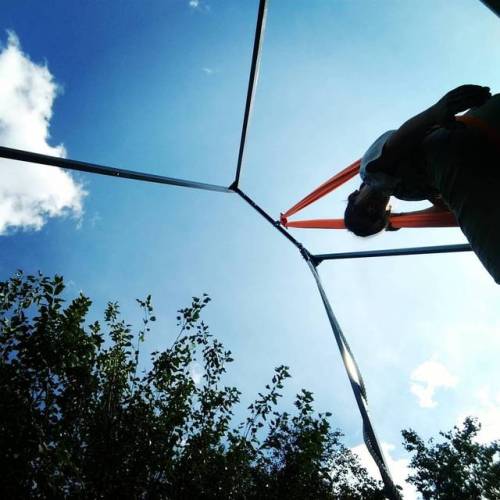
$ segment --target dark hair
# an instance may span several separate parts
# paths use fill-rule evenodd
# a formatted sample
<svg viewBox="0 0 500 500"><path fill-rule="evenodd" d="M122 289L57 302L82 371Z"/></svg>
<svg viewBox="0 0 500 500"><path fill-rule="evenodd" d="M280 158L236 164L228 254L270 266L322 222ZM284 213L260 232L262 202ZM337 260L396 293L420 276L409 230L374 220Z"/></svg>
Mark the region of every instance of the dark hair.
<svg viewBox="0 0 500 500"><path fill-rule="evenodd" d="M384 217L375 216L367 211L365 207L355 204L356 199L359 194L359 190L357 190L348 196L348 203L344 215L344 222L347 229L355 234L355 235L363 237L373 235L385 229L388 222L388 212L385 212Z"/></svg>

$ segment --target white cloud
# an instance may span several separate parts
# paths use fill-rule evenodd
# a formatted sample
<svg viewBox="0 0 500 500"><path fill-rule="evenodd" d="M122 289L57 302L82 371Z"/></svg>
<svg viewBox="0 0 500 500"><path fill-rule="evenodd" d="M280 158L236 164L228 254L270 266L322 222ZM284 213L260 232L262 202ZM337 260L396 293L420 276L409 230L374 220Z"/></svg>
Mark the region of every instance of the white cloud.
<svg viewBox="0 0 500 500"><path fill-rule="evenodd" d="M212 68L207 67L203 67L202 70L205 74L210 75L211 75L215 72L214 71Z"/></svg>
<svg viewBox="0 0 500 500"><path fill-rule="evenodd" d="M462 424L466 416L473 416L478 418L481 424L481 430L477 436L477 440L482 443L488 443L495 440L500 440L500 390L495 393L489 386L484 386L476 393L477 404L468 411L462 413L459 417L457 424Z"/></svg>
<svg viewBox="0 0 500 500"><path fill-rule="evenodd" d="M64 157L66 153L64 145L52 146L48 145L50 120L52 116L52 106L58 91L58 87L47 67L32 62L27 55L22 52L19 41L13 33L9 32L7 45L0 50L0 145L27 150L49 155ZM0 235L4 234L10 229L41 229L47 218L71 214L78 217L82 212L82 202L85 192L69 174L58 168L30 164L0 158Z"/></svg>
<svg viewBox="0 0 500 500"><path fill-rule="evenodd" d="M190 0L189 2L189 6L194 9L198 8L200 4L200 0Z"/></svg>
<svg viewBox="0 0 500 500"><path fill-rule="evenodd" d="M406 480L410 472L409 465L409 460L404 458L398 459L392 458L391 453L396 448L392 444L383 442L381 445L385 456L388 467L395 483L402 487L404 500L415 500L418 498L416 490L413 485L406 483ZM357 446L350 450L357 455L361 463L367 470L370 475L376 479L381 480L381 477L378 468L375 463L364 443Z"/></svg>
<svg viewBox="0 0 500 500"><path fill-rule="evenodd" d="M438 362L430 360L423 363L416 368L411 374L411 378L412 382L410 388L411 392L416 395L420 406L424 408L428 408L435 407L438 403L433 399L437 388L451 388L455 387L458 381L456 377L452 375L444 365Z"/></svg>

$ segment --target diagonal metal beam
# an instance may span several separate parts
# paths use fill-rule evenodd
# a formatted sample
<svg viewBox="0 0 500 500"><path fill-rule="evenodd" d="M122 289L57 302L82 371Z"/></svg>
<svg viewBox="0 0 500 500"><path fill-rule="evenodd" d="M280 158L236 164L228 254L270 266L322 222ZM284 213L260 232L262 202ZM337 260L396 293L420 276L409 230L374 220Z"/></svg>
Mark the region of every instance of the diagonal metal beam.
<svg viewBox="0 0 500 500"><path fill-rule="evenodd" d="M470 244L455 244L453 245L446 245L419 247L392 249L349 252L311 255L313 261L318 264L325 260L353 259L358 258L380 257L412 255L450 253L472 251Z"/></svg>
<svg viewBox="0 0 500 500"><path fill-rule="evenodd" d="M383 481L386 496L391 500L402 500L402 497L392 478L381 447L378 440L369 414L366 391L363 379L357 364L346 339L334 314L328 298L322 284L316 267L319 262L317 256L311 255L305 247L293 237L276 221L252 199L237 187L232 187L237 194L299 249L300 253L304 257L317 285L326 313L340 352L362 419L364 440L367 447L380 472Z"/></svg>
<svg viewBox="0 0 500 500"><path fill-rule="evenodd" d="M314 262L310 259L305 259L314 278L324 306L331 328L339 349L346 372L354 394L362 419L364 440L367 447L380 472L385 488L385 495L391 500L402 500L402 497L392 478L383 452L377 437L369 414L366 390L359 368L351 351L348 343L336 318L322 283Z"/></svg>
<svg viewBox="0 0 500 500"><path fill-rule="evenodd" d="M500 17L500 0L479 0L487 7L498 16Z"/></svg>
<svg viewBox="0 0 500 500"><path fill-rule="evenodd" d="M259 70L260 56L265 26L265 22L267 6L267 0L260 0L256 28L252 58L246 101L242 130L240 141L235 179L231 187L238 187L243 159L248 128L258 76Z"/></svg>
<svg viewBox="0 0 500 500"><path fill-rule="evenodd" d="M222 186L168 177L141 172L105 166L79 161L10 148L0 146L0 157L8 159L38 164L58 167L66 169L91 173L115 177L142 181L160 184L164 184L220 192L231 193L232 191L226 187Z"/></svg>
<svg viewBox="0 0 500 500"><path fill-rule="evenodd" d="M256 211L265 219L291 242L301 253L305 258L311 258L310 254L299 241L294 238L290 233L283 228L279 222L274 220L269 214L252 199L237 187L233 187L235 188L230 188L236 193Z"/></svg>

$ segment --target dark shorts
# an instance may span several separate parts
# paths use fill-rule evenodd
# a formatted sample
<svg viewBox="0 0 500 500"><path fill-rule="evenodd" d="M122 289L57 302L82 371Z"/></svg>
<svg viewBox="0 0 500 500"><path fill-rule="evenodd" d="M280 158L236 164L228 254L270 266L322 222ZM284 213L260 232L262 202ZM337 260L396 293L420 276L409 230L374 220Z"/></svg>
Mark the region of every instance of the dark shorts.
<svg viewBox="0 0 500 500"><path fill-rule="evenodd" d="M470 243L473 250L496 282L500 284L500 150L488 141L480 130L470 127L453 130L438 129L426 138L423 145L427 173L432 184L440 192L442 197L456 217L460 227Z"/></svg>

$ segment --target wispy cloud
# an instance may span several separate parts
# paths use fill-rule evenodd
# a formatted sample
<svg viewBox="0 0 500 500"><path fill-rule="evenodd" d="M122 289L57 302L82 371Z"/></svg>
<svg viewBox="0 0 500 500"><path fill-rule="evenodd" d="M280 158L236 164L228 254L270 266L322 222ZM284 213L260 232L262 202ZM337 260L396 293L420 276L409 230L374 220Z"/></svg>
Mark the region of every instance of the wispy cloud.
<svg viewBox="0 0 500 500"><path fill-rule="evenodd" d="M53 146L48 145L50 123L53 103L58 91L58 87L46 65L40 65L33 62L22 52L19 41L14 33L9 32L6 46L0 49L0 144L15 148L28 150L50 155L63 157L67 154L63 145ZM49 218L71 214L78 217L82 214L82 201L85 193L81 185L77 184L69 174L58 168L46 167L9 160L0 159L0 235L7 233L11 229L32 229L39 230Z"/></svg>
<svg viewBox="0 0 500 500"><path fill-rule="evenodd" d="M406 483L406 480L410 472L409 465L409 460L404 458L398 459L394 459L391 455L396 447L389 443L382 442L381 445L390 471L396 484L402 487L403 491L403 498L406 500L415 500L418 498L416 489L410 484ZM367 470L372 477L381 480L380 473L369 452L364 444L357 445L350 450L357 455L361 463Z"/></svg>
<svg viewBox="0 0 500 500"><path fill-rule="evenodd" d="M212 68L207 67L203 67L202 70L205 74L210 76L211 75L215 72L214 71Z"/></svg>
<svg viewBox="0 0 500 500"><path fill-rule="evenodd" d="M92 216L89 221L90 226L93 228L97 226L98 224L102 219L102 218L98 212L95 212Z"/></svg>
<svg viewBox="0 0 500 500"><path fill-rule="evenodd" d="M417 396L419 405L424 408L431 408L436 406L437 402L433 399L437 388L451 388L455 387L458 381L456 377L452 375L444 365L435 361L429 360L418 366L411 374L411 384L410 388L411 392Z"/></svg>
<svg viewBox="0 0 500 500"><path fill-rule="evenodd" d="M204 0L189 0L188 3L189 7L193 10L195 10L201 12L210 12L210 7L208 3Z"/></svg>

